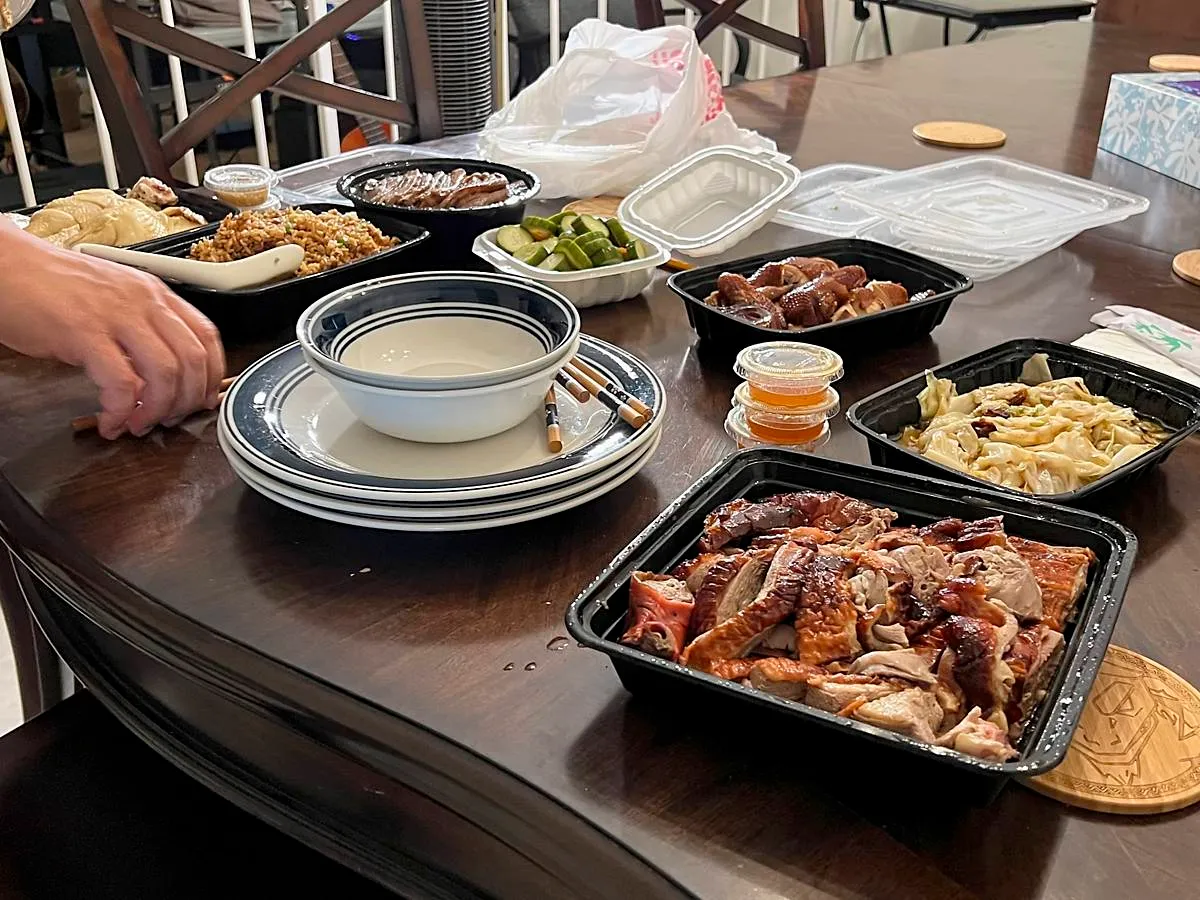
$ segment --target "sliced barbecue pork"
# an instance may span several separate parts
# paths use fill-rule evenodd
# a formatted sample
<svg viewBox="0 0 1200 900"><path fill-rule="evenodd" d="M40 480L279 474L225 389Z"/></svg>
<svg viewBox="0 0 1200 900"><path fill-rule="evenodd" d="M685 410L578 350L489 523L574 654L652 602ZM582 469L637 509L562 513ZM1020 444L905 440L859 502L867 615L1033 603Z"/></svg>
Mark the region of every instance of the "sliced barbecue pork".
<svg viewBox="0 0 1200 900"><path fill-rule="evenodd" d="M631 580L629 616L630 626L620 641L654 655L673 660L678 658L684 644L694 601L684 582L669 576L645 572L635 572Z"/></svg>

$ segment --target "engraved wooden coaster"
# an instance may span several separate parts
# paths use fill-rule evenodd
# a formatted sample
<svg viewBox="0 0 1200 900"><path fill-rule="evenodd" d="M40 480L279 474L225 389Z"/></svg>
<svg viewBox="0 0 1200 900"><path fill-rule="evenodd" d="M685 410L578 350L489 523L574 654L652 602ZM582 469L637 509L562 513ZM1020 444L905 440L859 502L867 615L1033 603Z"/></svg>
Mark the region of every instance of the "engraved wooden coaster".
<svg viewBox="0 0 1200 900"><path fill-rule="evenodd" d="M606 195L597 197L577 200L566 205L563 209L580 214L588 214L596 216L616 216L623 197Z"/></svg>
<svg viewBox="0 0 1200 900"><path fill-rule="evenodd" d="M1159 72L1200 72L1200 56L1180 54L1159 54L1149 58L1149 66L1151 70Z"/></svg>
<svg viewBox="0 0 1200 900"><path fill-rule="evenodd" d="M999 147L1005 143L1007 137L1004 131L984 124L954 121L932 121L918 124L913 129L913 136L923 142L939 146L960 149L983 149Z"/></svg>
<svg viewBox="0 0 1200 900"><path fill-rule="evenodd" d="M1065 760L1050 772L1025 780L1027 787L1067 804L1101 812L1142 815L1178 810L1200 799L1200 693L1174 672L1125 648L1110 646L1102 663Z"/></svg>
<svg viewBox="0 0 1200 900"><path fill-rule="evenodd" d="M1179 253L1173 260L1172 269L1178 277L1193 284L1200 285L1200 248Z"/></svg>

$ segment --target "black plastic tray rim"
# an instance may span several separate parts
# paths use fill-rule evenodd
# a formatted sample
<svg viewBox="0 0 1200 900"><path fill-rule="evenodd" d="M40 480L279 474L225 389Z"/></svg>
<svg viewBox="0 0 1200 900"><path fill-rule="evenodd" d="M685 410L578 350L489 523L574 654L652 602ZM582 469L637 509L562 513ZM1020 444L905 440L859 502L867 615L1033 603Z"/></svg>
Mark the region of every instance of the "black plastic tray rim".
<svg viewBox="0 0 1200 900"><path fill-rule="evenodd" d="M1122 381L1136 383L1141 389L1192 407L1193 413L1187 425L1175 431L1162 443L1128 463L1076 490L1055 494L1032 494L1000 485L989 485L990 489L1012 496L1033 497L1049 503L1074 504L1159 463L1178 445L1200 428L1200 391L1181 381L1132 363L1069 344L1040 338L1017 338L928 370L936 377L954 380L957 370L974 365L990 365L1009 357L1043 352L1069 362L1069 356L1081 357L1078 362L1097 372ZM913 401L925 385L925 369L918 373L857 401L845 412L848 423L867 440L873 461L882 461L884 455L902 454L911 461L913 470L936 471L944 478L973 485L984 484L981 480L929 459L899 444L892 435L881 434L865 421L874 408L900 399Z"/></svg>
<svg viewBox="0 0 1200 900"><path fill-rule="evenodd" d="M842 238L784 249L676 273L668 279L668 287L687 303L697 306L738 326L752 329L763 336L764 340L777 340L784 336L817 342L830 331L883 322L895 317L916 314L928 307L944 304L974 287L972 279L939 263L904 250L864 239ZM715 281L719 274L743 269L754 270L764 264L793 256L811 256L840 255L848 252L870 253L924 276L944 283L946 287L929 297L868 315L794 331L757 326L733 316L720 307L710 306L692 290L696 285Z"/></svg>
<svg viewBox="0 0 1200 900"><path fill-rule="evenodd" d="M849 734L855 732L901 751L945 763L964 772L1004 779L1042 774L1062 762L1103 658L1129 583L1138 544L1134 534L1114 520L1086 511L1052 504L1026 496L1012 495L889 469L857 465L779 449L747 449L729 455L706 472L641 531L571 602L565 616L566 627L577 643L661 675L681 677L769 709ZM592 595L604 584L625 585L643 560L674 538L672 526L685 508L700 503L715 506L736 496L724 489L747 468L762 462L799 463L814 471L857 476L926 493L944 492L979 506L981 514L992 515L1009 511L1054 522L1070 516L1085 519L1094 533L1105 538L1112 550L1103 571L1093 571L1088 579L1097 578L1097 591L1085 611L1077 610L1076 628L1089 628L1082 636L1075 630L1061 660L1038 713L1028 726L1040 725L1017 759L1003 763L978 759L864 723L842 717L709 675L594 635L588 625L597 611ZM1066 705L1057 701L1068 694L1078 699Z"/></svg>

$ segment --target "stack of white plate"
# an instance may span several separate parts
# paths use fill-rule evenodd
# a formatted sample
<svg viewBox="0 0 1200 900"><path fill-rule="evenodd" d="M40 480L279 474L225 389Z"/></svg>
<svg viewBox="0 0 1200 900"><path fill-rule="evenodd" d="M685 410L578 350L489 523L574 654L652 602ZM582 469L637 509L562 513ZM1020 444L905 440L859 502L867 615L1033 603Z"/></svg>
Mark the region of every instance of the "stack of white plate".
<svg viewBox="0 0 1200 900"><path fill-rule="evenodd" d="M515 428L483 440L454 444L427 444L398 440L370 429L358 421L324 378L309 368L297 343L281 349L252 365L237 379L222 405L218 430L219 443L237 475L252 489L284 506L327 520L366 527L405 531L457 531L496 527L540 518L578 506L609 492L631 478L647 463L659 443L665 405L662 383L644 363L619 348L584 335L577 354L656 412L651 421L636 431L596 399L580 404L565 389L556 391L564 448L558 455L548 451L544 417L540 411Z"/></svg>

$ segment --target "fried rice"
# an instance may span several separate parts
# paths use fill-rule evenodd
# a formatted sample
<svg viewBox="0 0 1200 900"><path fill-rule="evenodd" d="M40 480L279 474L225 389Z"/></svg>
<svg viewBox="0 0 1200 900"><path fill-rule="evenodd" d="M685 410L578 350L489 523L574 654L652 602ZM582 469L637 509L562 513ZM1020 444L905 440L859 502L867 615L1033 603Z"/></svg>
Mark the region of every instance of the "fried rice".
<svg viewBox="0 0 1200 900"><path fill-rule="evenodd" d="M383 234L375 225L360 218L353 212L344 213L332 210L320 213L291 208L257 211L246 211L226 216L213 236L199 241L192 246L189 254L192 259L211 262L227 262L245 258L285 244L296 244L304 248L304 259L296 273L297 277L313 274L357 261L398 244L398 240Z"/></svg>

